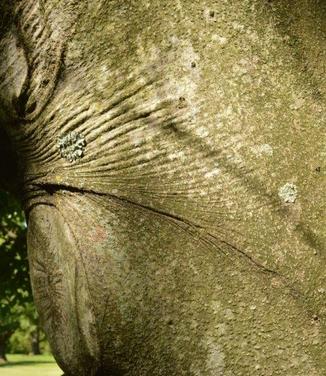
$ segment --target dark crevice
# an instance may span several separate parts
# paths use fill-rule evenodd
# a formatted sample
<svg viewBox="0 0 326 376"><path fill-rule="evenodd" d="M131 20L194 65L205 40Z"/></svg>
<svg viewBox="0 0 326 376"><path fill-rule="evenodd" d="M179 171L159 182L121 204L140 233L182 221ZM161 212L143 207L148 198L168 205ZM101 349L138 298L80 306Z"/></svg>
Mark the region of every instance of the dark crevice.
<svg viewBox="0 0 326 376"><path fill-rule="evenodd" d="M24 83L22 92L16 100L14 104L16 109L17 115L22 124L34 121L39 117L52 98L62 75L64 51L64 44L62 40L54 40L50 38L47 39L51 51L43 56L43 66L39 69L39 63L35 64L35 58L33 54L37 45L38 40L35 40L33 30L27 31L23 29L23 20L20 14L24 6L24 5L16 10L15 21L13 27L15 27L15 35L18 39L20 45L23 47L26 63L28 67L26 79ZM37 16L39 20L44 21L44 28L50 29L50 25L42 13L38 12ZM31 88L34 81L39 79L42 81L42 85L35 93Z"/></svg>
<svg viewBox="0 0 326 376"><path fill-rule="evenodd" d="M19 183L20 172L18 162L18 157L7 133L0 127L0 188L11 193L18 198L22 197L21 196L21 186Z"/></svg>

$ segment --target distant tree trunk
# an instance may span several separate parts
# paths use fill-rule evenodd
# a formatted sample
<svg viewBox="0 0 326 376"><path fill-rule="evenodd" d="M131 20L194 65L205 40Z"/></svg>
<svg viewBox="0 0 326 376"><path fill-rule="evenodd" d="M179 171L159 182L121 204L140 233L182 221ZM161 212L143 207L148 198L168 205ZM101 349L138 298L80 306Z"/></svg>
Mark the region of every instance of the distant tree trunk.
<svg viewBox="0 0 326 376"><path fill-rule="evenodd" d="M5 363L7 360L5 352L6 344L5 342L1 340L0 343L0 364L3 363Z"/></svg>
<svg viewBox="0 0 326 376"><path fill-rule="evenodd" d="M31 336L31 340L32 354L35 355L39 355L41 354L40 345L40 329L38 325L35 330L35 331L32 332Z"/></svg>
<svg viewBox="0 0 326 376"><path fill-rule="evenodd" d="M6 351L6 349L7 343L12 333L6 332L1 334L0 335L0 364L3 363L7 362Z"/></svg>

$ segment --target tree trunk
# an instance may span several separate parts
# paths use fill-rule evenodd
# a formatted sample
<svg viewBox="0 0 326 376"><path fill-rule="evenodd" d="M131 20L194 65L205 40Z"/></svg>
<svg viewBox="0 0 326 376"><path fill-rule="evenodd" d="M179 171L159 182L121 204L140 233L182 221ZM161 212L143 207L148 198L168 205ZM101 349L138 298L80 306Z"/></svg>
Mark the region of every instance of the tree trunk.
<svg viewBox="0 0 326 376"><path fill-rule="evenodd" d="M12 333L9 333L8 332L0 334L0 364L3 363L7 362L6 351L7 344L10 337Z"/></svg>
<svg viewBox="0 0 326 376"><path fill-rule="evenodd" d="M323 176L325 168L324 133L326 106L326 32L325 28L326 2L318 0L275 1L253 0L185 0L11 1L2 1L3 14L11 14L2 25L0 52L0 124L13 144L17 157L4 148L6 155L18 162L17 174L6 174L20 188L28 220L28 244L32 284L36 304L56 359L66 373L73 376L99 375L148 376L152 375L219 376L325 375L325 201Z"/></svg>
<svg viewBox="0 0 326 376"><path fill-rule="evenodd" d="M1 341L0 342L0 364L7 362L6 351L6 343L5 343Z"/></svg>
<svg viewBox="0 0 326 376"><path fill-rule="evenodd" d="M32 354L35 355L39 355L41 354L40 345L40 329L38 325L35 330L31 334L31 342Z"/></svg>

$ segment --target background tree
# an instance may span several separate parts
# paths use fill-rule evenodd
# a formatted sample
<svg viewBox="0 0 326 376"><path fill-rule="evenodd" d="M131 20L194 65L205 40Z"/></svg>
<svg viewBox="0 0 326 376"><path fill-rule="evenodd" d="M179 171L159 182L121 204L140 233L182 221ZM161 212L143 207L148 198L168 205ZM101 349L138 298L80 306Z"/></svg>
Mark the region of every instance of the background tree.
<svg viewBox="0 0 326 376"><path fill-rule="evenodd" d="M20 325L20 317L25 313L25 308L31 304L32 300L32 296L28 271L28 265L26 245L26 225L23 213L17 201L10 195L6 192L0 190L0 288L0 361L6 361L6 346L10 337Z"/></svg>
<svg viewBox="0 0 326 376"><path fill-rule="evenodd" d="M50 353L50 349L44 333L40 326L39 317L36 311L35 306L33 302L24 305L24 308L19 318L19 327L11 337L7 346L7 353L18 354L29 354L36 355L44 353Z"/></svg>

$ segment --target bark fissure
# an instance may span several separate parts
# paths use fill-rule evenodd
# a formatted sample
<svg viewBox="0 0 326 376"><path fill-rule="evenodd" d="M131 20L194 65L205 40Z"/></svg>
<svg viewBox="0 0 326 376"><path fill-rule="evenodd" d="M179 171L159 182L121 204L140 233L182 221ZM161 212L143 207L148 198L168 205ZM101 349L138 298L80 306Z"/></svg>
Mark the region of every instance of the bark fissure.
<svg viewBox="0 0 326 376"><path fill-rule="evenodd" d="M27 10L25 1L17 5L15 11L17 14L21 13L21 17L17 19L17 35L24 48L28 71L23 91L17 101L17 112L20 117L22 122L28 122L35 121L41 114L53 95L60 76L60 72L64 50L64 44L62 40L55 40L52 35L52 30L41 6L40 0L33 2L27 2ZM32 16L36 27L28 21ZM42 48L38 45L43 38ZM44 34L48 37L43 39Z"/></svg>
<svg viewBox="0 0 326 376"><path fill-rule="evenodd" d="M67 192L81 194L91 194L95 196L107 197L129 206L144 209L145 211L149 211L156 215L162 216L177 225L182 227L187 232L209 246L217 249L225 254L228 254L227 249L235 252L260 271L268 275L278 278L291 293L296 298L300 298L303 302L305 299L305 295L296 288L284 275L261 264L243 250L231 243L225 240L219 238L216 234L212 234L203 227L193 222L179 216L153 208L153 207L137 203L134 202L126 198L107 193L101 193L91 190L87 190L69 186L67 185L43 184L38 184L37 187L43 189L51 195L62 192L62 193ZM313 311L307 308L307 311L311 313Z"/></svg>

